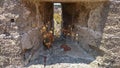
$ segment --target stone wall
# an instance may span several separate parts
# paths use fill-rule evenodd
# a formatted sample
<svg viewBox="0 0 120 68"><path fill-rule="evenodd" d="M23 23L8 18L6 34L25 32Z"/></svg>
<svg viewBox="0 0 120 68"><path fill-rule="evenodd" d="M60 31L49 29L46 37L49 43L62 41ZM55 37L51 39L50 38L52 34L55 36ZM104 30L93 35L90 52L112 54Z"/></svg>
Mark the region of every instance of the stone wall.
<svg viewBox="0 0 120 68"><path fill-rule="evenodd" d="M120 67L119 62L120 64L120 2L118 1L113 1L115 0L111 1L109 8L110 6L110 10L109 10L107 19L103 33L102 40L102 44L100 48L104 50L106 52L104 61L101 63L103 67L118 68Z"/></svg>
<svg viewBox="0 0 120 68"><path fill-rule="evenodd" d="M0 34L0 67L4 68L5 66L13 64L11 65L21 65L25 64L21 62L23 62L23 56L21 54L22 50L26 49L30 49L33 48L33 50L36 50L40 44L40 32L38 26L38 24L36 18L36 13L35 15L34 11L30 11L30 9L29 9L23 4L22 4L20 0L16 1L12 0L1 0L0 5L0 31L1 29Z"/></svg>
<svg viewBox="0 0 120 68"><path fill-rule="evenodd" d="M63 7L63 28L67 28L68 30L72 28L71 27L73 28L73 32L79 35L78 38L78 40L80 44L85 49L89 52L90 52L91 46L94 47L99 48L99 46L100 46L103 33L103 31L106 21L108 15L109 7L109 2L105 1L107 2L103 1L105 2L85 2L69 3L62 3ZM69 29L69 25L71 26Z"/></svg>
<svg viewBox="0 0 120 68"><path fill-rule="evenodd" d="M29 56L34 54L38 49L42 47L42 36L41 29L43 25L44 24L48 22L52 22L52 17L53 19L52 13L53 15L53 9L48 9L53 7L53 4L51 3L41 3L37 4L37 5L31 2L28 2L20 0L16 1L12 0L6 1L8 0L1 0L0 5L0 60L0 66L4 66L2 67L12 64L19 65L23 65L26 63L22 63L27 59L22 59L25 57L21 54L25 49L30 50L30 54L24 58L28 58ZM11 21L12 20L14 21Z"/></svg>
<svg viewBox="0 0 120 68"><path fill-rule="evenodd" d="M33 53L37 52L35 51L42 47L42 33L40 33L41 28L43 24L48 22L49 21L52 23L53 6L51 2L38 2L37 6L35 3L25 1L17 0L0 0L0 67L3 68L6 66L11 65L23 65L25 61L23 61L23 55L21 55L22 51L25 49L30 49L31 51L29 52ZM87 52L93 53L96 51L100 51L96 49L100 49L104 51L105 51L105 55L107 55L104 61L101 63L103 67L112 67L112 66L120 68L119 67L119 51L120 45L119 47L120 41L119 43L120 37L119 39L120 34L119 32L120 28L119 23L120 25L120 21L119 17L120 13L119 12L120 6L118 2L113 1L112 0L110 5L109 6L109 2L104 1L101 2L88 2L68 3L62 3L63 7L63 18L64 22L63 27L69 27L66 25L73 25L74 27L74 32L79 35L78 40L80 44ZM94 51L90 50L93 49L94 49ZM96 52L96 53L100 54L97 52ZM109 9L110 6L110 11Z"/></svg>
<svg viewBox="0 0 120 68"><path fill-rule="evenodd" d="M1 0L0 3L0 68L5 68L5 66L12 65L21 65L22 63L22 58L20 54L21 53L20 38L19 26L21 26L18 23L17 19L20 18L21 18L21 21L18 22L22 23L24 22L25 23L22 19L23 19L22 14L23 16L23 11L25 11L25 8L24 8L20 5L19 0L17 1L11 0L7 1L9 0Z"/></svg>
<svg viewBox="0 0 120 68"><path fill-rule="evenodd" d="M86 8L82 9L80 7L81 12L80 10L78 21L78 24L75 25L77 30L78 30L79 36L80 37L79 40L83 47L84 48L88 50L88 52L90 52L89 49L91 48L88 48L92 46L95 47L99 47L100 45L103 32L104 26L106 19L109 8L108 5L109 7L109 3L107 2L99 3L101 2L93 2L96 3L92 6L89 4L88 3L88 7L90 5L92 7L89 7L87 9L87 3L86 5L85 3L86 6L83 6ZM93 4L92 2L91 4ZM85 11L82 11L83 10Z"/></svg>

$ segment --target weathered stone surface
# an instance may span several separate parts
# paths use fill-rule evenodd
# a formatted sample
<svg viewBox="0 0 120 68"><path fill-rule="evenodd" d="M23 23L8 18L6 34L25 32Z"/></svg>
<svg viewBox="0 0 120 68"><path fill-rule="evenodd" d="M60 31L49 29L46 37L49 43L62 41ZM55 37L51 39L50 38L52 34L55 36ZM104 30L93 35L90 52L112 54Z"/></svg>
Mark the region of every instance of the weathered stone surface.
<svg viewBox="0 0 120 68"><path fill-rule="evenodd" d="M34 28L33 24L38 24L36 23L32 23L34 22L32 21L37 22L33 20L35 20L35 17L29 17L30 14L32 14L31 11L27 10L23 5L23 4L20 3L20 0L17 1L13 0L8 0L10 1L5 0L1 0L0 5L0 31L1 29L0 34L0 55L2 63L1 61L0 66L0 67L5 68L5 66L12 65L21 65L25 64L21 61L23 61L22 57L24 56L21 55L22 49L21 47L25 45L26 47L26 44L21 45L21 38L24 38L21 36L25 33L28 33L28 35L31 40L30 39L31 43L31 47L32 46L36 45L36 47L32 49L34 49L38 48L40 42L38 41L40 41L38 36L40 36L39 33L39 29L35 29L38 27L35 26ZM15 22L11 21L11 19L14 19ZM26 42L28 45L27 41L29 40L22 42L22 43ZM5 34L8 33L9 35ZM29 22L28 20L29 18ZM28 48L30 48L29 46Z"/></svg>
<svg viewBox="0 0 120 68"><path fill-rule="evenodd" d="M40 39L39 34L39 30L36 28L37 29L29 30L28 33L23 34L22 37L21 41L22 45L22 49L24 50L25 49L30 49L35 46L39 46L40 43L38 42L40 42L39 37Z"/></svg>
<svg viewBox="0 0 120 68"><path fill-rule="evenodd" d="M66 55L79 57L81 55L84 57L83 53L86 52L93 56L91 57L98 58L89 64L83 64L79 63L77 64L73 64L67 63L69 64L63 63L59 64L47 65L46 68L52 68L50 67L57 68L80 68L78 67L87 68L98 68L100 67L105 68L109 67L114 68L120 67L119 65L120 61L120 45L120 25L120 2L118 1L111 1L110 0L111 4L104 0L99 1L97 0L91 1L91 2L87 0L86 1L81 0L81 2L73 3L63 3L68 1L62 0L64 1L58 0L62 2L63 7L63 18L64 22L63 27L65 28L71 29L67 26L71 25L74 27L73 32L77 34L77 40L79 43L78 47L82 47L80 48L74 48L72 45L71 51L66 52ZM43 24L48 22L49 21L51 22L51 26L53 25L52 22L53 7L52 2L43 2L33 3L32 0L30 2L27 0L17 0L0 0L0 67L2 68L6 68L4 67L8 66L8 68L16 67L24 64L23 57L20 53L22 52L22 49L29 49L34 48L29 52L32 52L31 54L25 53L30 55L33 53L35 54L29 59L33 61L40 56L38 55L40 54L45 55L42 53L38 53L41 52L45 52L43 51L36 51L40 49L42 46L42 34L40 33L41 27ZM63 62L65 58L66 58L67 61L73 60L75 61L72 57L72 59L70 57L64 57L60 58L55 56L63 50L59 50L55 52L53 51L54 56L52 57L57 58L62 62ZM45 67L42 65L30 66L30 68L36 67ZM104 52L104 56L96 57L101 53L99 52ZM48 64L52 63L53 59L51 58L48 63ZM15 20L15 22L11 22L11 18ZM90 57L89 55L85 55L85 57ZM83 51L81 52L76 52L74 51ZM55 60L56 63L59 60ZM74 50L77 49L79 50ZM46 52L49 53L51 52ZM61 55L63 54L58 54Z"/></svg>
<svg viewBox="0 0 120 68"><path fill-rule="evenodd" d="M120 37L119 39L120 33L119 34L120 28L120 22L119 18L120 12L119 7L120 9L120 2L116 1L112 1L110 7L109 16L107 18L107 23L104 25L106 25L104 29L104 32L102 42L102 46L100 47L105 48L105 50L107 54L105 57L104 61L103 61L102 65L106 67L117 68L119 68L120 67L119 62L120 64L120 57L119 59L120 55L119 57L120 49L119 50L120 46Z"/></svg>

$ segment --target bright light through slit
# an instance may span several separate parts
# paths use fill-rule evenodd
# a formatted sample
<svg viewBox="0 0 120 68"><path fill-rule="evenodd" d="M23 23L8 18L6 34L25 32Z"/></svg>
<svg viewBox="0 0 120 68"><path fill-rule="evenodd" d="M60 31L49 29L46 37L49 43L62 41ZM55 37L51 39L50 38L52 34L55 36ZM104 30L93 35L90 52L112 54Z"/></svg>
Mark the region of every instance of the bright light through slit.
<svg viewBox="0 0 120 68"><path fill-rule="evenodd" d="M61 33L62 23L62 8L61 3L54 3L54 12L53 16L54 20L54 34L56 37L60 37Z"/></svg>

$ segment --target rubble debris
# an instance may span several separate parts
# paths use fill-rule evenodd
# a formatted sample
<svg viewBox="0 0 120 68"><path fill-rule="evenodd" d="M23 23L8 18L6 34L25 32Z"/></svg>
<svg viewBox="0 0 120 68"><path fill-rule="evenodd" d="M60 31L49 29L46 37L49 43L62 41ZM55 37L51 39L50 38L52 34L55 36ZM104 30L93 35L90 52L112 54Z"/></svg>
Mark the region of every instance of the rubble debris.
<svg viewBox="0 0 120 68"><path fill-rule="evenodd" d="M61 47L62 49L63 47L64 51L70 51L71 49L68 45L64 44L62 44Z"/></svg>

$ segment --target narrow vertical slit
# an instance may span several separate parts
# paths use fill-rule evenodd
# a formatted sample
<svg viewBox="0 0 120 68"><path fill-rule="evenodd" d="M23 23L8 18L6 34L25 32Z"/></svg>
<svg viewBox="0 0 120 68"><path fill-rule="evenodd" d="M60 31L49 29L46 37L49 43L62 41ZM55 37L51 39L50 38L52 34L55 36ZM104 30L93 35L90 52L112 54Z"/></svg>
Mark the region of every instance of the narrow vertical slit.
<svg viewBox="0 0 120 68"><path fill-rule="evenodd" d="M61 3L54 3L54 9L53 18L54 24L53 22L54 26L54 36L59 38L61 34L62 24L62 7Z"/></svg>

